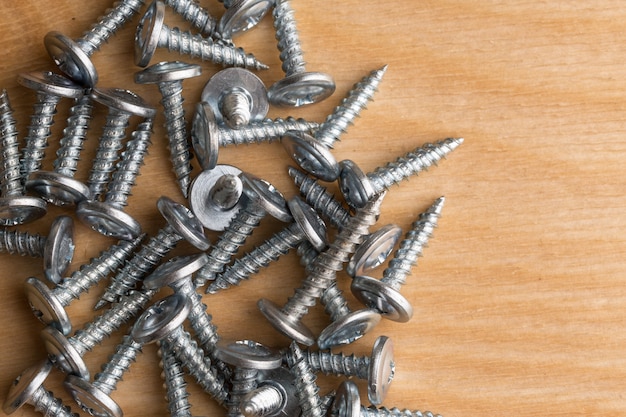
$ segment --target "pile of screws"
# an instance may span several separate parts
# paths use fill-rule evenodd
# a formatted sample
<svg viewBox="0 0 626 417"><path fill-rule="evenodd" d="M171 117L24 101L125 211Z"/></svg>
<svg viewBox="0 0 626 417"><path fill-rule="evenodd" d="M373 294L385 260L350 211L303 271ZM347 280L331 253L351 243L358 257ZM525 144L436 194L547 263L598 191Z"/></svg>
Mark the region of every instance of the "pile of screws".
<svg viewBox="0 0 626 417"><path fill-rule="evenodd" d="M462 143L462 139L447 139L424 145L366 174L351 160L335 161L332 147L374 95L387 67L376 69L359 81L322 124L294 118L267 120L268 106L295 107L317 103L333 94L335 86L331 75L305 71L293 11L288 0L224 0L225 14L218 20L192 0L154 1L144 9L143 0L120 0L81 38L73 40L58 32L47 33L44 43L59 72L36 72L19 75L18 83L37 92L37 100L22 150L7 92L0 93L0 191L1 251L43 258L45 282L33 277L26 279L26 296L36 317L46 325L41 337L50 357L23 372L11 387L3 410L9 415L27 402L45 415L72 416L70 409L43 387L53 366L66 373L65 386L82 410L92 415L122 417L122 410L110 395L145 343L158 343L170 414L178 417L191 416L184 379L185 372L231 416L421 416L434 414L380 407L394 375L393 344L387 336L378 337L369 356L336 354L329 349L355 342L384 319L406 323L413 315L412 305L399 291L435 229L445 200L442 196L417 218L402 240L402 230L392 223L370 233L379 216L382 200L391 186L434 165ZM188 199L189 208L163 195L156 205L165 222L155 235L147 237L138 222L123 210L150 144L155 109L130 90L98 88L98 73L90 57L122 26L142 12L136 35L136 65L146 67L135 74L136 83L156 85L161 93L173 173L183 196ZM258 300L259 311L276 329L293 341L287 348L271 348L247 339L228 341L220 338L203 301L202 291L213 294L243 283L293 249L297 251L307 276L282 307L265 298ZM280 141L297 166L288 170L301 195L288 200L268 182L236 167L218 163L218 151L223 146ZM95 231L120 240L66 278L74 248L71 216L58 216L46 237L11 228L45 216L48 204L67 207ZM251 71L268 67L233 44L233 36L253 28L270 11L272 15L285 77L267 89ZM226 66L208 79L189 130L182 106L182 80L202 74L200 65L176 61L149 64L157 47ZM94 102L109 108L86 184L74 178L94 107ZM95 308L103 312L80 329L74 329L65 307L107 278L109 283ZM133 319L132 325L100 372L92 380L83 356ZM58 101L74 100L51 171L41 169ZM266 215L285 223L285 227L244 255L235 256ZM330 316L330 324L317 336L301 321L319 301ZM340 271L352 276L351 291L364 307L352 311L336 280ZM321 396L315 378L320 373L347 377L334 392ZM166 5L186 19L197 33L185 32L165 25ZM184 239L200 252L166 259L173 248ZM357 386L350 377L366 381L369 406L362 405ZM398 245L380 280L367 274L384 263ZM337 182L343 198L336 198L321 182ZM130 118L134 115L143 118L125 143ZM191 155L196 157L203 171L192 178ZM170 287L174 294L155 301L154 297L163 287ZM204 231L221 232L212 245ZM327 227L334 228L334 238L329 241Z"/></svg>

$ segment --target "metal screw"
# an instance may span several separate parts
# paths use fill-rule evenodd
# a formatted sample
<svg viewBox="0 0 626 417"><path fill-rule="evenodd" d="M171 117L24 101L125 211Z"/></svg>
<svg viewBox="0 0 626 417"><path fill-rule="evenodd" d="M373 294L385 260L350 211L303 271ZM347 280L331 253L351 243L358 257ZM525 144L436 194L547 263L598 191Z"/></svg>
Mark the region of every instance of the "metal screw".
<svg viewBox="0 0 626 417"><path fill-rule="evenodd" d="M388 267L383 271L383 278L379 280L365 275L356 276L351 283L351 291L363 304L369 307L378 309L383 316L393 321L404 322L410 320L413 314L413 309L411 304L405 297L400 294L400 287L404 284L406 276L410 273L410 269L417 261L437 225L443 206L445 198L440 196L413 224L412 228L406 235L394 257L390 262Z"/></svg>
<svg viewBox="0 0 626 417"><path fill-rule="evenodd" d="M164 3L169 6L184 19L189 22L191 26L199 30L200 33L205 36L212 36L217 35L216 31L217 25L217 19L211 15L209 11L199 5L196 1L190 0L164 0Z"/></svg>
<svg viewBox="0 0 626 417"><path fill-rule="evenodd" d="M190 149L188 142L182 93L182 80L198 76L202 73L201 66L175 61L157 63L135 74L135 82L139 84L156 84L162 96L161 103L164 109L165 125L169 141L170 157L173 169L180 188L186 199L190 183L191 161Z"/></svg>
<svg viewBox="0 0 626 417"><path fill-rule="evenodd" d="M308 241L319 251L325 247L327 242L325 225L313 209L298 197L294 197L288 201L288 206L294 221L277 233L245 255L239 258L210 284L207 289L207 293L216 293L233 285L239 285L244 279L249 279L251 275L259 272L261 268L266 267L273 261L277 261L280 256L287 253L303 241Z"/></svg>
<svg viewBox="0 0 626 417"><path fill-rule="evenodd" d="M191 138L196 157L204 170L212 170L217 164L219 148L224 146L249 144L254 143L270 143L278 140L288 131L311 131L317 128L317 123L289 117L285 119L268 119L244 126L239 129L231 129L217 123L212 110L207 103L197 103L194 118L193 116Z"/></svg>
<svg viewBox="0 0 626 417"><path fill-rule="evenodd" d="M26 182L26 188L36 193L48 202L58 206L74 205L80 202L91 198L91 193L88 186L74 178L84 141L86 137L93 107L91 103L91 98L89 94L84 94L70 110L70 115L67 120L67 125L63 132L63 137L59 140L60 146L56 154L57 158L53 161L54 171L48 171L40 170L32 173Z"/></svg>
<svg viewBox="0 0 626 417"><path fill-rule="evenodd" d="M321 399L319 395L319 388L315 382L316 376L306 360L302 351L295 341L292 341L286 354L286 358L288 366L294 378L294 384L296 388L296 397L298 398L301 409L301 417L323 417L321 406Z"/></svg>
<svg viewBox="0 0 626 417"><path fill-rule="evenodd" d="M291 221L291 215L287 207L287 203L280 192L267 182L249 173L242 173L240 177L243 184L243 191L247 196L248 202L233 218L230 224L220 236L208 255L209 263L199 270L194 279L195 284L197 288L203 286L207 281L215 279L218 274L222 272L225 266L258 225L263 217L268 214L284 222Z"/></svg>
<svg viewBox="0 0 626 417"><path fill-rule="evenodd" d="M218 31L222 39L230 39L234 36L240 34L249 30L258 24L270 9L275 4L275 0L218 0L223 3L226 10L222 16L218 24Z"/></svg>
<svg viewBox="0 0 626 417"><path fill-rule="evenodd" d="M363 275L381 265L387 258L400 238L403 230L398 226L394 224L387 224L369 235L358 247L349 262L346 268L346 272L352 277Z"/></svg>
<svg viewBox="0 0 626 417"><path fill-rule="evenodd" d="M158 352L161 358L160 364L162 368L162 377L164 381L164 385L166 390L166 397L168 405L168 409L171 417L193 417L190 411L191 405L188 400L189 393L186 388L187 384L184 377L184 371L181 364L172 353L164 345L160 344Z"/></svg>
<svg viewBox="0 0 626 417"><path fill-rule="evenodd" d="M29 404L33 406L37 412L41 412L44 416L67 417L79 417L79 415L71 411L70 407L63 404L61 399L54 397L52 392L48 391L43 387L43 383L51 371L52 367L51 363L46 360L24 370L13 382L3 405L3 410L5 414L12 414L25 404Z"/></svg>
<svg viewBox="0 0 626 417"><path fill-rule="evenodd" d="M108 362L102 365L100 373L96 374L94 381L91 383L87 380L75 375L68 375L63 385L83 411L93 416L108 417L122 417L123 413L121 408L113 399L110 395L116 388L117 384L141 351L143 344L136 341L127 334L122 338L122 342L116 346L115 351L111 356Z"/></svg>
<svg viewBox="0 0 626 417"><path fill-rule="evenodd" d="M204 355L204 352L184 329L182 325L176 325L178 322L177 317L187 318L190 308L187 298L176 293L156 302L143 313L136 321L131 331L132 337L137 341L146 344L159 341L169 349L195 379L201 387L215 399L222 406L228 397L228 393L223 380L219 377L211 366L210 359Z"/></svg>
<svg viewBox="0 0 626 417"><path fill-rule="evenodd" d="M153 1L141 19L137 28L135 36L135 64L141 67L147 66L158 47L164 47L171 51L175 51L192 57L198 57L203 61L207 60L226 66L232 66L257 69L257 70L270 68L259 61L251 54L246 54L242 49L215 42L210 38L205 38L200 35L193 35L188 32L181 32L179 28L170 28L164 24L164 4L159 1Z"/></svg>
<svg viewBox="0 0 626 417"><path fill-rule="evenodd" d="M157 207L167 224L159 230L156 235L140 248L113 279L94 308L99 309L110 303L115 302L122 296L130 292L144 278L157 267L161 261L176 245L179 241L184 239L200 250L207 250L210 244L204 233L202 225L188 208L162 195L157 202Z"/></svg>
<svg viewBox="0 0 626 417"><path fill-rule="evenodd" d="M367 174L363 173L359 167L351 160L344 160L339 163L340 168L339 183L341 192L348 203L352 206L357 208L361 207L375 195L402 181L412 175L417 175L443 159L463 142L463 138L449 138L433 143L427 143L384 165Z"/></svg>
<svg viewBox="0 0 626 417"><path fill-rule="evenodd" d="M278 106L291 106L295 107L307 105L319 102L330 96L335 90L335 83L330 75L318 72L306 72L305 64L294 17L294 12L288 0L277 0L273 10L274 27L283 70L285 74L284 78L274 83L268 90L268 96L271 103Z"/></svg>
<svg viewBox="0 0 626 417"><path fill-rule="evenodd" d="M73 300L77 299L84 293L122 265L132 252L140 243L141 237L132 242L121 242L101 252L100 256L91 260L91 262L82 266L79 271L75 271L70 277L62 280L54 289L50 289L45 283L34 277L28 278L25 284L26 297L33 312L37 318L45 324L54 326L65 335L70 333L72 325L68 314L65 309Z"/></svg>
<svg viewBox="0 0 626 417"><path fill-rule="evenodd" d="M41 71L42 72L20 73L17 80L19 84L36 91L37 95L36 103L34 104L27 135L24 140L25 145L22 152L21 171L22 178L27 181L31 173L38 171L41 167L41 162L45 156L45 150L48 146L48 140L50 136L57 104L63 98L79 99L83 94L83 88L65 77L54 73Z"/></svg>
<svg viewBox="0 0 626 417"><path fill-rule="evenodd" d="M45 201L39 198L25 195L20 169L19 141L9 97L6 90L1 90L0 95L0 209L0 226L12 226L33 221L45 215L47 210Z"/></svg>
<svg viewBox="0 0 626 417"><path fill-rule="evenodd" d="M16 253L22 256L28 255L34 257L42 257L44 266L44 275L48 281L55 283L59 283L63 275L69 266L72 260L75 246L73 239L74 224L72 218L67 216L62 215L55 218L46 237L26 232L4 229L0 230L0 252Z"/></svg>
<svg viewBox="0 0 626 417"><path fill-rule="evenodd" d="M246 417L287 417L300 415L300 408L296 394L296 388L294 384L294 379L288 368L281 367L264 373L263 379L259 383L257 388L251 391L242 397L239 408L241 413Z"/></svg>
<svg viewBox="0 0 626 417"><path fill-rule="evenodd" d="M263 298L258 301L258 308L276 329L291 339L308 346L316 342L312 331L300 321L307 313L309 308L315 305L316 301L336 279L336 273L343 269L343 264L348 261L349 256L368 233L368 228L375 223L385 192L381 194L353 216L330 244L327 249L320 253L307 269L307 275L300 287L296 289L294 294L281 309L271 301Z"/></svg>

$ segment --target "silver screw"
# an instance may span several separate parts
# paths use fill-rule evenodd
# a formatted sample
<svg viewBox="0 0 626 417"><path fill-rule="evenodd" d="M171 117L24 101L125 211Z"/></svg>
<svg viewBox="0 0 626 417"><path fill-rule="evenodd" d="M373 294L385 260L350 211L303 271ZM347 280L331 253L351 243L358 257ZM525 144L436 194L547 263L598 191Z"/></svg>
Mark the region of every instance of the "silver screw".
<svg viewBox="0 0 626 417"><path fill-rule="evenodd" d="M269 10L275 4L275 0L218 0L223 3L226 9L218 24L218 31L221 38L226 39L230 39L235 36L251 29L259 23Z"/></svg>
<svg viewBox="0 0 626 417"><path fill-rule="evenodd" d="M179 185L184 197L188 197L188 189L190 184L191 160L190 148L188 142L182 93L182 80L201 75L201 66L174 61L157 63L135 74L135 82L141 84L156 84L162 96L161 103L163 107L165 118L165 125L168 137L172 167Z"/></svg>
<svg viewBox="0 0 626 417"><path fill-rule="evenodd" d="M353 216L326 249L317 256L307 269L307 275L300 287L296 289L294 294L281 309L271 301L263 298L258 301L258 307L263 314L276 329L291 339L308 346L316 342L312 331L300 321L307 313L309 308L314 306L317 300L336 279L336 273L343 269L343 264L348 261L349 256L368 233L368 228L375 223L385 193L381 193Z"/></svg>
<svg viewBox="0 0 626 417"><path fill-rule="evenodd" d="M85 93L70 110L70 115L67 120L67 125L59 142L60 146L56 154L57 158L53 161L54 171L48 171L40 170L32 173L26 183L26 188L36 193L48 202L58 206L74 205L80 202L91 198L91 193L88 186L74 177L89 125L93 108L90 95Z"/></svg>
<svg viewBox="0 0 626 417"><path fill-rule="evenodd" d="M437 225L443 206L445 198L440 196L413 224L412 228L407 234L389 265L383 272L383 278L379 280L365 275L356 276L351 283L351 292L366 306L378 309L384 317L394 321L403 322L410 320L413 314L413 309L411 304L405 297L400 294L400 287L404 284L406 276L410 273L410 269L417 261Z"/></svg>
<svg viewBox="0 0 626 417"><path fill-rule="evenodd" d="M209 11L202 7L195 0L164 0L164 3L169 6L184 19L189 22L191 26L199 30L200 33L205 36L212 36L216 35L217 19L211 15Z"/></svg>
<svg viewBox="0 0 626 417"><path fill-rule="evenodd" d="M141 19L137 28L135 36L135 63L142 68L148 65L157 48L162 47L193 57L198 57L204 61L208 60L226 66L232 66L258 69L266 69L269 67L257 60L253 55L245 53L242 49L215 42L210 38L205 38L200 35L193 35L188 32L181 32L179 28L169 28L164 22L164 4L160 1L153 1Z"/></svg>
<svg viewBox="0 0 626 417"><path fill-rule="evenodd" d="M408 178L412 175L417 175L421 172L436 164L463 143L463 138L449 138L433 143L427 143L384 165L377 168L372 172L365 174L353 161L347 160L339 162L340 168L339 183L341 192L349 204L357 208L361 207L375 195Z"/></svg>
<svg viewBox="0 0 626 417"><path fill-rule="evenodd" d="M51 135L51 131L58 102L63 98L79 99L83 94L83 88L65 77L54 73L41 71L42 72L20 73L17 80L20 84L37 92L36 102L33 106L33 111L28 128L28 133L24 139L25 146L22 152L21 171L22 178L27 181L31 173L38 171L41 167L41 163L45 156L45 150L48 146L48 139Z"/></svg>
<svg viewBox="0 0 626 417"><path fill-rule="evenodd" d="M394 224L388 224L381 227L371 234L360 244L350 260L346 268L346 273L352 277L363 275L383 264L392 251L402 234L402 229L398 226Z"/></svg>
<svg viewBox="0 0 626 417"><path fill-rule="evenodd" d="M45 215L47 211L46 202L39 198L25 195L20 172L20 164L19 141L9 97L6 90L1 90L0 95L0 209L0 226L11 226L31 222Z"/></svg>
<svg viewBox="0 0 626 417"><path fill-rule="evenodd" d="M197 103L192 123L191 140L197 159L204 170L212 170L217 164L219 148L232 145L246 145L254 143L270 143L278 140L288 131L311 131L317 128L317 123L289 117L285 119L268 119L235 129L231 129L217 123L213 112L207 103Z"/></svg>
<svg viewBox="0 0 626 417"><path fill-rule="evenodd" d="M289 369L283 366L274 370L264 373L263 380L259 382L258 387L242 397L240 404L240 412L246 417L287 417L296 415L300 415L300 408L296 394L296 388L294 384L294 379Z"/></svg>
<svg viewBox="0 0 626 417"><path fill-rule="evenodd" d="M65 335L69 334L72 327L69 315L64 308L77 299L84 293L122 265L132 252L140 243L141 237L132 242L121 242L101 252L100 256L91 260L91 262L82 266L79 271L75 271L71 276L62 280L54 289L50 289L45 283L34 277L28 278L25 284L26 297L33 312L38 319L45 324L54 326Z"/></svg>
<svg viewBox="0 0 626 417"><path fill-rule="evenodd" d="M186 318L191 308L186 297L176 293L156 302L143 313L136 321L131 331L131 335L136 341L146 344L159 341L169 349L205 391L211 395L222 406L228 397L228 392L225 387L225 382L216 373L215 369L211 367L211 362L204 352L184 329L182 325L176 325L179 317Z"/></svg>
<svg viewBox="0 0 626 417"><path fill-rule="evenodd" d="M81 38L73 40L56 31L48 32L44 38L44 44L50 56L62 72L77 83L87 87L92 87L97 84L98 76L96 69L90 58L91 55L137 13L144 4L144 0L118 0L112 8L108 9L105 16L101 17Z"/></svg>
<svg viewBox="0 0 626 417"><path fill-rule="evenodd" d="M294 221L246 254L239 258L210 284L207 289L207 293L216 293L220 290L235 285L239 285L242 281L259 272L261 268L269 266L272 261L277 261L279 257L296 247L303 241L309 241L318 251L323 249L327 244L326 231L325 225L313 209L296 196L288 201L288 206Z"/></svg>
<svg viewBox="0 0 626 417"><path fill-rule="evenodd" d="M294 12L288 0L277 0L273 10L274 27L283 70L285 74L284 78L274 83L268 90L268 96L271 103L280 106L291 106L295 107L307 105L319 102L330 96L335 90L335 83L330 75L318 72L306 72L305 64L294 17Z"/></svg>
<svg viewBox="0 0 626 417"><path fill-rule="evenodd" d="M136 252L113 279L94 308L99 309L110 303L118 301L120 297L130 292L144 278L155 269L161 261L176 245L180 241L184 239L200 250L207 250L210 244L204 233L202 225L188 208L162 195L157 202L157 208L166 221L166 225L159 230L153 237Z"/></svg>
<svg viewBox="0 0 626 417"><path fill-rule="evenodd" d="M33 406L37 412L41 412L44 416L67 417L79 417L78 413L73 413L69 406L64 405L61 399L54 397L52 392L48 391L43 387L43 383L49 374L52 368L51 363L46 360L24 370L13 382L3 405L3 410L5 414L12 414L25 404L29 404Z"/></svg>
<svg viewBox="0 0 626 417"><path fill-rule="evenodd" d="M294 378L294 384L296 388L295 392L300 404L302 417L321 417L326 415L322 413L321 405L322 403L319 394L319 388L316 383L316 376L306 360L302 351L295 341L292 341L286 355L286 360L289 368Z"/></svg>
<svg viewBox="0 0 626 417"><path fill-rule="evenodd" d="M162 368L162 377L164 381L164 385L166 390L166 397L168 405L168 409L171 417L193 417L190 411L191 405L188 400L189 393L186 388L187 384L184 377L184 370L181 364L171 352L164 345L159 343L159 348L158 353L161 358L160 364Z"/></svg>

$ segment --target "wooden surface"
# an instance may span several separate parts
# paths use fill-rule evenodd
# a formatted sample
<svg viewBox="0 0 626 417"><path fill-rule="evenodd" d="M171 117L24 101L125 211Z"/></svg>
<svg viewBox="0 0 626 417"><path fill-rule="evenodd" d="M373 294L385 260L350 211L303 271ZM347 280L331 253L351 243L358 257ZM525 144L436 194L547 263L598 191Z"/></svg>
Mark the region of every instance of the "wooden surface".
<svg viewBox="0 0 626 417"><path fill-rule="evenodd" d="M466 142L438 167L393 187L385 199L377 228L392 221L405 229L440 195L447 197L438 229L402 291L413 303L416 314L408 324L385 321L360 341L337 350L366 355L377 335L390 335L396 346L396 376L384 406L434 411L445 416L551 416L626 415L626 274L624 264L626 252L626 124L625 9L620 1L577 2L557 1L479 1L395 2L297 0L293 3L308 70L329 72L337 82L336 93L324 102L304 109L270 109L270 117L296 116L322 122L356 81L383 64L390 66L373 101L332 151L338 160L351 158L367 172L424 143L448 137L464 137ZM8 89L23 138L36 96L15 82L19 72L55 69L41 42L47 31L58 30L76 39L110 6L110 0L40 2L30 1L0 3L0 86ZM241 287L203 298L223 339L248 338L281 348L289 343L260 316L255 303L261 296L283 304L305 275L292 254ZM17 375L46 354L40 340L41 324L33 317L24 297L22 285L29 276L42 277L42 260L1 254L0 401ZM151 147L126 210L152 235L165 223L154 205L162 194L184 203L171 174L162 115L159 111ZM167 416L155 346L149 344L112 395L128 416ZM100 75L100 86L132 89L158 108L160 96L155 86L134 84L133 35L138 16L93 57ZM290 162L280 144L223 149L219 162L235 165L269 180L288 197L297 194L285 171ZM255 29L235 41L272 68L258 74L268 86L283 76L269 16ZM114 242L76 222L74 270ZM76 330L94 317L92 310L104 283L68 307ZM203 62L203 76L183 82L188 121L204 84L220 67ZM189 379L193 415L219 415L224 412ZM86 179L104 113L98 108L77 177ZM124 332L118 332L85 357L93 375L111 352ZM69 103L61 102L44 165L50 169ZM18 229L45 234L53 218L73 210L50 207L46 217ZM328 317L318 305L304 321L317 332L327 326ZM70 404L57 370L44 385ZM268 219L251 241L257 243L282 226ZM319 377L322 393L335 387L341 378ZM152 62L185 58L162 50ZM348 291L348 277L339 276L353 309L359 306ZM195 253L190 245L181 243L172 255ZM222 5L206 0L201 3L219 15ZM168 11L168 20L185 29L186 24ZM32 407L25 405L16 415L36 415ZM206 232L214 243L218 234Z"/></svg>

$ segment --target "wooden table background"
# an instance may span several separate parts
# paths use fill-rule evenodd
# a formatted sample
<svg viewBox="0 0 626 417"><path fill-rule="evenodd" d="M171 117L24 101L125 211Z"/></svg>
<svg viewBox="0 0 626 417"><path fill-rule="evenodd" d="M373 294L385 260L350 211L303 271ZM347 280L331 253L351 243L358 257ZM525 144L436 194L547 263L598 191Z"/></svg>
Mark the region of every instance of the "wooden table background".
<svg viewBox="0 0 626 417"><path fill-rule="evenodd" d="M540 416L626 416L626 298L624 258L626 254L626 123L625 9L620 1L579 2L557 1L345 1L295 0L293 4L308 70L329 72L336 80L337 92L323 103L300 109L270 109L270 117L296 116L322 122L355 83L372 70L388 63L388 70L373 101L333 150L338 160L351 158L368 171L422 144L448 137L464 137L466 142L437 167L390 189L376 228L393 221L405 230L441 194L447 198L438 229L402 291L414 303L415 315L407 325L385 321L360 341L336 350L367 355L377 335L389 335L396 345L396 377L384 406L434 411L448 417L489 415ZM15 82L20 72L55 69L41 43L46 32L56 29L76 39L111 5L111 0L41 2L32 0L0 3L0 86L9 91L22 138L25 134L35 95ZM41 260L1 254L0 296L0 401L19 372L46 355L39 336L42 326L31 314L21 288L28 276L43 277ZM279 348L289 343L259 315L255 301L265 296L282 305L304 276L293 253L243 286L204 299L222 338L250 338ZM126 208L152 236L164 223L154 204L162 194L184 203L171 174L162 115L159 111L150 150ZM112 395L128 416L167 416L155 345L148 345ZM155 86L134 84L133 37L138 16L93 56L100 75L100 86L134 90L160 110L159 94ZM285 171L290 162L281 146L276 144L223 149L219 162L235 165L269 180L288 197L297 193ZM258 74L268 86L283 76L270 17L235 42L272 67ZM77 222L73 271L113 243ZM188 121L207 79L222 67L202 62L203 76L183 82ZM101 292L103 284L68 307L76 329L93 318L92 307ZM105 110L97 107L77 178L86 179ZM224 412L189 379L193 415L218 415ZM94 375L123 335L120 331L85 357ZM69 104L61 102L44 166L50 169ZM73 210L50 207L46 217L18 229L45 234L53 218ZM55 370L44 386L71 404L62 386L63 375ZM326 326L328 318L318 305L305 320L317 332ZM277 221L265 220L250 242L259 242L281 227ZM322 393L336 386L341 378L319 377ZM177 54L160 51L154 60L189 60ZM204 0L200 3L220 16L222 8L219 2ZM170 11L166 17L172 26L189 27ZM195 253L190 245L181 243L172 255ZM35 415L33 407L25 406L16 415ZM339 276L348 296L348 278ZM214 243L218 234L206 232Z"/></svg>

